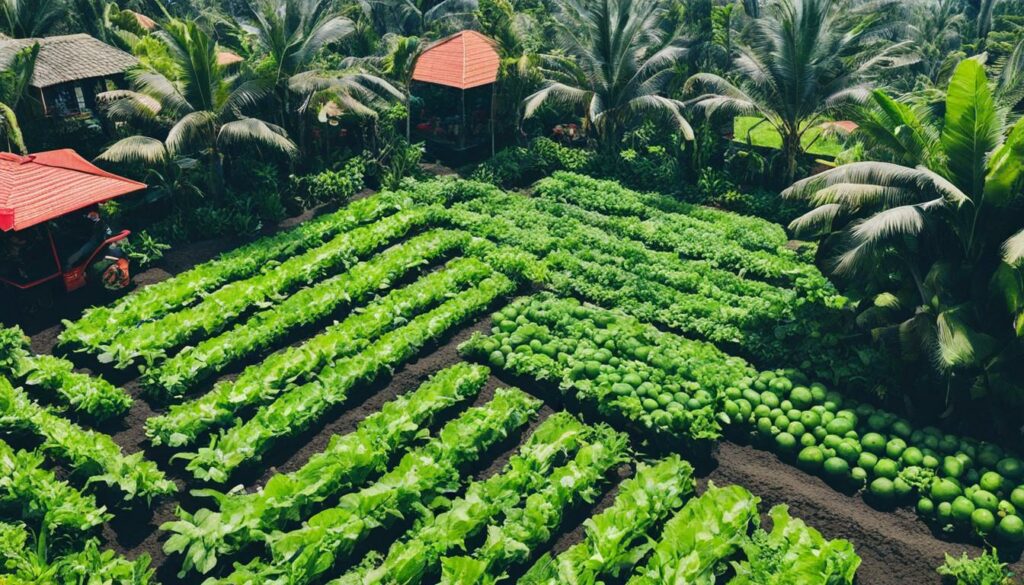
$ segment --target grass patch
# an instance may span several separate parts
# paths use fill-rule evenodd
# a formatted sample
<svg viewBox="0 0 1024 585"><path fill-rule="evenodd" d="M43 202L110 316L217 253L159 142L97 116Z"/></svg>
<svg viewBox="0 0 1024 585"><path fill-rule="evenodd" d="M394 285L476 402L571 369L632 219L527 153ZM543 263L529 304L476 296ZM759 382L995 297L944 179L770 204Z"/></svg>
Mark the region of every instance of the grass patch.
<svg viewBox="0 0 1024 585"><path fill-rule="evenodd" d="M779 149L783 145L781 136L773 127L766 123L756 124L763 119L752 116L737 116L734 121L734 141L746 144L748 131L750 134L750 142L755 146ZM804 148L809 154L819 156L834 157L844 150L844 146L833 137L827 136L818 137L821 132L820 128L811 128L803 135L802 142Z"/></svg>

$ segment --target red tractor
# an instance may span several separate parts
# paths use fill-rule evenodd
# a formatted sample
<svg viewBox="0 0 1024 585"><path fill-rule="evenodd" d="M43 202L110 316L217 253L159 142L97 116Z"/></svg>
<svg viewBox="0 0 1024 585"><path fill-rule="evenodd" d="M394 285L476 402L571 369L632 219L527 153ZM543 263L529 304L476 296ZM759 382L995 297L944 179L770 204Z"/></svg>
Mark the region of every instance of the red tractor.
<svg viewBox="0 0 1024 585"><path fill-rule="evenodd" d="M100 214L98 204L126 194L145 189L146 185L104 171L88 162L72 150L66 149L23 156L0 152L0 287L27 290L58 281L67 293L92 284L111 290L125 289L131 282L128 261L116 246L131 233L125 230L115 234L107 226Z"/></svg>

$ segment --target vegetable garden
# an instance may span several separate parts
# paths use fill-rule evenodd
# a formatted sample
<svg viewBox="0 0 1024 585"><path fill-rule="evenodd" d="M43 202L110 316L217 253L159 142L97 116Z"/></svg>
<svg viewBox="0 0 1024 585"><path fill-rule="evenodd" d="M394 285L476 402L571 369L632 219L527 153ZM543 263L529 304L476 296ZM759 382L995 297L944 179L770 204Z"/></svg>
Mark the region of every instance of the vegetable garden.
<svg viewBox="0 0 1024 585"><path fill-rule="evenodd" d="M1024 466L1016 454L993 444L927 427L853 398L857 351L841 342L841 296L777 225L574 174L556 172L526 195L463 179L409 182L230 251L63 323L55 355L34 352L16 327L0 337L0 453L1 555L12 583L471 584L513 579L528 585L572 583L938 583L932 558L888 568L861 524L800 517L784 496L735 480L746 472L728 461L739 452L841 503L872 520L910 525L942 551L987 541L1012 552L1024 541Z"/></svg>

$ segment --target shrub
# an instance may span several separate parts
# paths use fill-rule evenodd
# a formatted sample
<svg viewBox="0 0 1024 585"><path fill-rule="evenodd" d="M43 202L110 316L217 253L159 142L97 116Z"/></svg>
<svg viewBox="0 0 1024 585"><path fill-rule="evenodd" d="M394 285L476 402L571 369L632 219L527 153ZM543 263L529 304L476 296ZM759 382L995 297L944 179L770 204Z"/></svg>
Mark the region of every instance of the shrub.
<svg viewBox="0 0 1024 585"><path fill-rule="evenodd" d="M291 176L292 189L301 206L307 208L326 203L340 203L348 199L363 189L366 171L366 165L363 157L355 157L345 162L338 170L327 170L316 174L299 177Z"/></svg>

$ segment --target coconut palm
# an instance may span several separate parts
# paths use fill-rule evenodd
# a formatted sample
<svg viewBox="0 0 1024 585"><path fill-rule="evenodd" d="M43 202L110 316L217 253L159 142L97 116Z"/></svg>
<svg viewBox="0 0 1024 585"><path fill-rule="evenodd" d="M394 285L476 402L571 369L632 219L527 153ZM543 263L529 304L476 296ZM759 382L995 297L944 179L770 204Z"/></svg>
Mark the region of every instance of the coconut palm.
<svg viewBox="0 0 1024 585"><path fill-rule="evenodd" d="M0 72L0 139L6 146L7 151L17 151L23 154L27 154L27 149L19 123L17 113L29 86L30 81L34 73L35 65L40 48L40 44L36 43L31 46L20 50L5 64Z"/></svg>
<svg viewBox="0 0 1024 585"><path fill-rule="evenodd" d="M789 226L799 235L828 235L838 254L833 264L836 271L864 289L874 304L861 318L879 338L894 341L907 358L934 365L952 389L969 390L976 396L995 390L1003 398L1023 399L1016 371L1023 363L1020 335L1024 328L1024 220L1019 211L1024 202L1024 120L1007 132L1005 113L996 103L982 64L972 59L959 63L948 88L944 119L935 127L932 118L879 92L873 94L877 117L869 121L874 144L883 145L891 162L861 162L844 165L792 185L783 196L807 200L814 208ZM908 278L892 278L901 272Z"/></svg>
<svg viewBox="0 0 1024 585"><path fill-rule="evenodd" d="M114 144L102 155L105 160L120 162L158 162L170 157L195 155L208 161L210 186L215 190L220 191L224 150L234 146L266 147L292 156L297 149L281 127L244 114L272 93L272 86L265 80L240 81L218 64L216 42L192 21L171 20L156 36L166 47L180 73L176 79L170 79L159 73L142 69L131 72L129 76L134 89L106 92L96 97L111 120L153 125L165 121L171 121L164 140L142 136L129 137Z"/></svg>
<svg viewBox="0 0 1024 585"><path fill-rule="evenodd" d="M803 135L848 104L866 99L872 78L884 69L913 61L907 54L910 43L892 43L888 39L899 26L895 14L899 4L890 0L855 2L828 0L775 0L764 9L762 16L751 24L744 38L735 43L734 72L729 78L709 73L697 73L687 82L688 90L699 94L690 102L709 116L718 111L761 117L781 135L785 164L784 175L788 183L796 176Z"/></svg>
<svg viewBox="0 0 1024 585"><path fill-rule="evenodd" d="M61 0L0 0L0 33L15 38L25 38L42 37L52 32L68 12Z"/></svg>
<svg viewBox="0 0 1024 585"><path fill-rule="evenodd" d="M472 19L473 14L477 7L477 0L446 0L433 4L425 0L358 0L364 13L380 37L390 33L405 36L424 36L428 31L445 26L461 28L467 25Z"/></svg>
<svg viewBox="0 0 1024 585"><path fill-rule="evenodd" d="M248 5L250 16L242 25L244 29L253 35L257 45L272 61L272 79L276 87L282 87L286 90L288 81L294 76L307 70L317 53L327 45L341 40L353 32L354 26L351 20L342 16L333 9L333 3L327 0L256 0ZM281 94L286 101L287 90Z"/></svg>
<svg viewBox="0 0 1024 585"><path fill-rule="evenodd" d="M675 65L686 53L675 31L665 30L659 25L668 8L667 3L660 0L562 0L558 3L558 15L553 24L557 32L554 37L561 54L542 56L542 70L547 80L544 87L526 98L524 116L531 117L545 103L581 108L586 114L587 125L594 131L599 142L605 149L616 149L629 125L642 117L661 117L688 139L693 139L693 132L683 113L683 103L664 95Z"/></svg>

